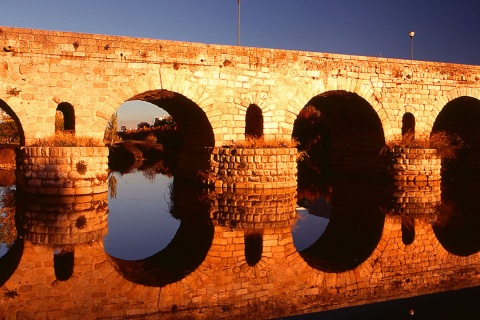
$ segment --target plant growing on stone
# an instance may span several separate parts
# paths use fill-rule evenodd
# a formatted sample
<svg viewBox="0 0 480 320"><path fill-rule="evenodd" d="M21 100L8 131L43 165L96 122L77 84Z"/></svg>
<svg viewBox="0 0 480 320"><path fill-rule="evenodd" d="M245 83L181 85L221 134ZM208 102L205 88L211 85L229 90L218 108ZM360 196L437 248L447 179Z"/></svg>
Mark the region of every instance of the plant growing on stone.
<svg viewBox="0 0 480 320"><path fill-rule="evenodd" d="M245 140L237 141L232 141L230 147L249 148L290 148L297 147L298 144L296 140L292 139L276 139L268 140L261 137L246 137Z"/></svg>
<svg viewBox="0 0 480 320"><path fill-rule="evenodd" d="M32 146L59 147L92 147L103 146L102 141L93 138L88 136L78 137L71 133L63 133L58 133L55 135L50 137L39 139L32 143Z"/></svg>
<svg viewBox="0 0 480 320"><path fill-rule="evenodd" d="M20 89L13 87L11 88L10 88L6 90L6 94L9 96L14 97L18 96L21 91Z"/></svg>
<svg viewBox="0 0 480 320"><path fill-rule="evenodd" d="M387 143L382 150L380 154L386 154L392 151L393 148L431 148L436 150L441 159L448 160L452 160L456 158L460 149L466 147L464 141L457 135L448 133L444 131L438 131L433 133L427 138L416 138L414 132L409 132L404 135L401 140L395 140Z"/></svg>

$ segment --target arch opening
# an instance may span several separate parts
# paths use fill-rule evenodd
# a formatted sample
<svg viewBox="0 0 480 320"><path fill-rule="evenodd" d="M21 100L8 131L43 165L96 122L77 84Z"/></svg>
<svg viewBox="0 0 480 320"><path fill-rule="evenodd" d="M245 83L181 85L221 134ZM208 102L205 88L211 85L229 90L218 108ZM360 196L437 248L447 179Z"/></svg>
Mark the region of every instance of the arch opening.
<svg viewBox="0 0 480 320"><path fill-rule="evenodd" d="M258 232L247 232L244 237L245 255L246 261L249 266L253 266L257 264L261 259L263 251L263 235Z"/></svg>
<svg viewBox="0 0 480 320"><path fill-rule="evenodd" d="M9 144L13 141L18 143L21 147L25 145L25 136L23 128L20 121L18 117L15 113L6 102L0 99L0 112L2 113L2 117L0 120L0 132L1 134L0 139L3 135L5 143Z"/></svg>
<svg viewBox="0 0 480 320"><path fill-rule="evenodd" d="M415 137L415 118L413 114L409 112L408 112L403 115L402 120L402 138L404 139L410 137L411 137L413 141Z"/></svg>
<svg viewBox="0 0 480 320"><path fill-rule="evenodd" d="M292 135L299 143L299 150L307 153L308 157L299 162L299 184L302 184L302 177L315 177L315 180L328 180L333 176L354 176L383 177L387 175L384 159L378 155L385 144L384 134L382 124L376 112L368 102L356 94L344 91L330 91L312 98L299 114L295 121Z"/></svg>
<svg viewBox="0 0 480 320"><path fill-rule="evenodd" d="M74 108L71 104L66 102L62 102L57 106L55 118L55 132L58 133L62 132L67 133L75 133L75 113Z"/></svg>
<svg viewBox="0 0 480 320"><path fill-rule="evenodd" d="M437 117L433 125L431 135L439 132L443 132L452 139L449 142L449 148L453 150L457 149L455 156L450 158L446 161L442 161L442 178L453 174L459 174L476 175L480 174L480 169L477 164L480 162L480 126L477 124L480 123L480 100L466 96L462 96L447 103Z"/></svg>
<svg viewBox="0 0 480 320"><path fill-rule="evenodd" d="M178 93L161 89L163 90L153 90L139 94L127 100L128 104L133 101L146 102L154 105L168 113L171 125L175 130L170 131L169 139L163 139L166 137L165 132L152 137L154 143L161 143L166 154L168 153L173 157L171 170L172 175L179 177L191 178L197 175L199 171L209 169L209 149L215 145L213 129L204 111L195 103L186 97ZM143 126L145 133L153 128L155 124L147 123L154 120L153 117Z"/></svg>
<svg viewBox="0 0 480 320"><path fill-rule="evenodd" d="M73 274L74 264L74 251L66 249L56 249L54 253L54 266L55 274L56 278L60 281L65 281L71 278Z"/></svg>
<svg viewBox="0 0 480 320"><path fill-rule="evenodd" d="M263 131L264 123L262 111L257 105L251 104L247 109L246 113L245 130L245 138L259 138L263 137Z"/></svg>

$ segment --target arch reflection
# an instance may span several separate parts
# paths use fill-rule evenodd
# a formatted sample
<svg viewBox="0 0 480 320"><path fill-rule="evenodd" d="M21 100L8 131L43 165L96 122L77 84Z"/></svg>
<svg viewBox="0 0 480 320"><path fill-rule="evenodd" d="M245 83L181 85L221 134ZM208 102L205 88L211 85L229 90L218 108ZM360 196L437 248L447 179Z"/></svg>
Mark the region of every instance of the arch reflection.
<svg viewBox="0 0 480 320"><path fill-rule="evenodd" d="M476 179L460 176L455 179L444 179L442 182L442 202L438 207L437 217L433 225L433 229L437 238L443 247L449 252L455 255L462 256L468 256L480 251L480 203L479 198L480 182Z"/></svg>
<svg viewBox="0 0 480 320"><path fill-rule="evenodd" d="M204 261L213 240L213 226L209 218L210 203L204 191L174 179L172 188L170 214L181 221L178 229L171 241L164 249L149 257L139 260L124 260L109 255L110 260L121 275L129 281L147 286L160 287L179 281L191 273Z"/></svg>
<svg viewBox="0 0 480 320"><path fill-rule="evenodd" d="M385 215L381 208L386 204L388 186L379 182L372 182L352 180L336 180L331 186L331 213L330 220L325 230L313 244L299 253L309 266L318 270L337 273L353 269L366 260L376 248L382 234Z"/></svg>

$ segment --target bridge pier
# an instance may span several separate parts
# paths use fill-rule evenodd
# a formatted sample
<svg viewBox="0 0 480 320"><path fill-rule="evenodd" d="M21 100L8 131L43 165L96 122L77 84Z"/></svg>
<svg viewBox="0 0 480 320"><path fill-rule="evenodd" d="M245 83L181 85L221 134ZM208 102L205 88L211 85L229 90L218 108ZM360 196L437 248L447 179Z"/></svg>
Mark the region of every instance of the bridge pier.
<svg viewBox="0 0 480 320"><path fill-rule="evenodd" d="M436 149L426 148L413 148L395 147L391 149L392 163L392 170L393 176L396 181L419 182L437 181L441 180L441 158L437 153Z"/></svg>
<svg viewBox="0 0 480 320"><path fill-rule="evenodd" d="M108 191L108 155L109 151L107 147L22 147L17 151L16 186L18 191L28 194L45 195L82 195L103 193Z"/></svg>
<svg viewBox="0 0 480 320"><path fill-rule="evenodd" d="M283 188L297 187L297 147L268 148L247 148L231 146L231 147L217 147L213 149L211 156L211 171L214 175L213 180L216 188L229 189L229 190L240 189L260 189Z"/></svg>

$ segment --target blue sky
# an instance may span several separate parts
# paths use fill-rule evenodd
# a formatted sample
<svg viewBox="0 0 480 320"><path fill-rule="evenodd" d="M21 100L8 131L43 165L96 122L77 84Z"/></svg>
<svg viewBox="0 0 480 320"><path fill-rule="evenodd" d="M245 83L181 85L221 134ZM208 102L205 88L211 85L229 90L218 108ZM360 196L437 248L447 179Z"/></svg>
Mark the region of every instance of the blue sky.
<svg viewBox="0 0 480 320"><path fill-rule="evenodd" d="M414 59L480 65L480 0L474 0L252 0L241 0L241 28L240 45L245 46L299 50L398 58L410 58L410 39L407 32L414 30L413 49ZM139 37L232 45L237 45L237 22L238 4L236 0L39 0L0 0L0 25L7 26ZM149 117L154 115L150 112L146 112Z"/></svg>

